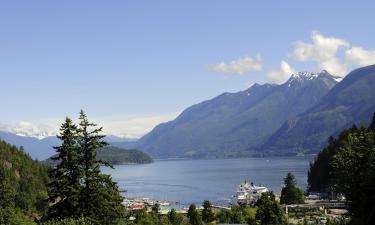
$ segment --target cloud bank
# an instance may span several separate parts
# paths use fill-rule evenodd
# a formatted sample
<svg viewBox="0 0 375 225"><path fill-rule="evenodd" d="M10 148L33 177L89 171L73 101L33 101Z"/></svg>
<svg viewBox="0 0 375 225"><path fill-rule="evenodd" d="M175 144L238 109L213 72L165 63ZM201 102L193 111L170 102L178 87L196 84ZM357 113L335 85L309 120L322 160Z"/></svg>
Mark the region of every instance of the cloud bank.
<svg viewBox="0 0 375 225"><path fill-rule="evenodd" d="M257 54L254 58L247 56L242 57L234 60L228 63L222 62L212 65L209 66L209 69L214 72L226 74L234 74L241 75L254 71L260 71L262 68L262 58L260 54Z"/></svg>
<svg viewBox="0 0 375 225"><path fill-rule="evenodd" d="M111 118L95 118L89 119L94 122L103 127L103 133L107 135L112 135L124 138L139 138L153 129L157 125L161 123L169 121L174 119L181 113L179 112L172 113L161 115L143 115L123 116L119 116ZM40 139L44 138L48 136L55 136L58 132L60 126L64 119L64 118L59 119L54 119L47 121L41 122L21 121L14 123L10 124L0 123L0 130L16 134L21 136L25 136L34 137Z"/></svg>

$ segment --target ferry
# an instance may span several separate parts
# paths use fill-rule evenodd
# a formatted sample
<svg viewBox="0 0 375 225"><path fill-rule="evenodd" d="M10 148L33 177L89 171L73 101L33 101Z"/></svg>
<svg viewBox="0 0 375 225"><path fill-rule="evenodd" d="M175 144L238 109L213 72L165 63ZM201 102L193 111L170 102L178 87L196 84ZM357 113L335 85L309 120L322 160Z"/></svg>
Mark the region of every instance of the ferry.
<svg viewBox="0 0 375 225"><path fill-rule="evenodd" d="M255 204L257 200L261 197L262 193L268 192L269 191L267 187L261 186L257 186L252 183L254 182L248 183L245 179L245 182L240 184L238 187L235 197L237 204L246 205L251 205Z"/></svg>

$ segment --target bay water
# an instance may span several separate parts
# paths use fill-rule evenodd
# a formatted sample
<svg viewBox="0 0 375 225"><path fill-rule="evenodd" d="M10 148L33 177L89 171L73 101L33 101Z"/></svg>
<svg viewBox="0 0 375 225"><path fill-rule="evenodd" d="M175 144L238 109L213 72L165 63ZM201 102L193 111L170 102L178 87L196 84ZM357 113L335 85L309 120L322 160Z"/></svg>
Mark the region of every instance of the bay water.
<svg viewBox="0 0 375 225"><path fill-rule="evenodd" d="M117 165L114 169L104 168L103 172L111 175L121 188L128 191L123 193L126 197L137 198L149 198L159 200L165 200L179 202L181 206L187 206L192 203L199 205L205 200L209 200L215 204L222 204L230 201L240 183L245 181L252 182L256 185L262 185L277 193L280 193L283 183L283 179L288 172L292 172L296 179L297 185L304 189L307 187L307 172L309 167L309 163L314 159L310 156L294 157L247 158L235 159L197 160L170 160L156 161L152 164L132 165Z"/></svg>

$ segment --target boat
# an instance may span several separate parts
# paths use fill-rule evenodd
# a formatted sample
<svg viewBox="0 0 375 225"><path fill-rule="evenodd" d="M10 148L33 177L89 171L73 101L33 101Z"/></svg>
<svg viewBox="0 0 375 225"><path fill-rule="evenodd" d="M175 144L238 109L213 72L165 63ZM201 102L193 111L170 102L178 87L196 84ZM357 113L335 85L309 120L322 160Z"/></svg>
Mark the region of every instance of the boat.
<svg viewBox="0 0 375 225"><path fill-rule="evenodd" d="M245 180L245 182L241 183L238 187L235 197L237 204L244 205L251 205L255 204L257 200L261 197L262 193L268 192L269 191L267 187L254 185L253 182L249 183Z"/></svg>

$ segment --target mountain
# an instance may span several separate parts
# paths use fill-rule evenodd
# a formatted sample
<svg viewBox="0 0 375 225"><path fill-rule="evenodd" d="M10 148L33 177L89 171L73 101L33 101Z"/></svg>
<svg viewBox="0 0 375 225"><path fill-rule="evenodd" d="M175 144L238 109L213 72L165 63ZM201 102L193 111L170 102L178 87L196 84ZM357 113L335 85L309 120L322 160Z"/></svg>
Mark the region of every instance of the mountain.
<svg viewBox="0 0 375 225"><path fill-rule="evenodd" d="M0 132L0 139L5 141L18 147L22 146L25 152L29 154L32 158L39 159L45 159L49 157L54 154L54 150L51 146L55 146L59 143L56 137L47 137L41 140L35 137L21 136L9 132L1 131Z"/></svg>
<svg viewBox="0 0 375 225"><path fill-rule="evenodd" d="M337 135L340 130L350 127L354 124L365 125L367 126L370 122L370 118L375 111L375 65L372 65L354 70L350 73L338 84L317 104L305 112L297 116L286 121L269 139L260 149L266 154L275 155L293 154L301 152L310 153L317 153L327 143L328 137Z"/></svg>
<svg viewBox="0 0 375 225"><path fill-rule="evenodd" d="M57 146L61 144L59 140L56 136L49 136L42 139L39 139L35 137L26 136L24 135L20 135L4 131L0 131L0 140L3 140L18 147L23 147L24 151L30 155L33 159L43 160L48 158L55 154L55 149L54 151L53 146ZM113 135L109 135L104 138L109 143L131 143L137 140L135 139L131 139L118 137Z"/></svg>
<svg viewBox="0 0 375 225"><path fill-rule="evenodd" d="M103 148L102 148L97 151L97 158L103 160L107 161L113 165L134 164L143 164L152 163L153 159L147 154L141 151L134 149L129 149L129 150L116 147L112 146L107 146ZM50 158L44 160L43 163L49 165L53 165L57 162L54 161Z"/></svg>
<svg viewBox="0 0 375 225"><path fill-rule="evenodd" d="M254 149L268 139L287 119L292 118L301 113L320 101L337 82L326 70L319 73L302 72L292 75L288 81L281 85L271 84L255 84L245 91L234 93L225 93L210 100L191 106L181 113L175 120L159 125L135 143L136 148L141 149L155 157L163 158L180 157L207 158L237 157L250 154L249 149Z"/></svg>

